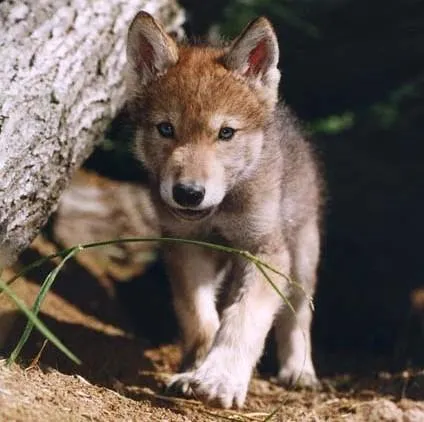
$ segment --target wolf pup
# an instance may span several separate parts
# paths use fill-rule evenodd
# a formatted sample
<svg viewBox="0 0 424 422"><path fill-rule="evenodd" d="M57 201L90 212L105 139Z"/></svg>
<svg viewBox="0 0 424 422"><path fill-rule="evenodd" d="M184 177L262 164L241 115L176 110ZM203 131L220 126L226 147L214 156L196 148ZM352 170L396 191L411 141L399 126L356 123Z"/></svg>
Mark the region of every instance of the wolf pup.
<svg viewBox="0 0 424 422"><path fill-rule="evenodd" d="M180 374L174 376L169 386L172 391L192 395L208 403L226 408L243 405L253 370L262 352L266 336L275 320L280 367L278 378L282 384L312 386L317 384L311 353L310 331L311 313L307 297L313 295L319 254L319 234L320 180L313 155L286 106L278 103L278 87L280 76L277 66L279 51L276 36L269 21L262 17L255 20L228 46L220 48L196 45L178 45L148 13L139 12L130 26L127 46L128 68L127 75L128 105L136 126L135 152L151 177L151 194L156 207L163 235L219 243L250 252L300 283L302 288L270 272L273 281L290 300L295 312L282 300L255 265L244 258L186 244L167 244L164 248L165 259L172 286L175 307L182 333L183 357Z"/></svg>

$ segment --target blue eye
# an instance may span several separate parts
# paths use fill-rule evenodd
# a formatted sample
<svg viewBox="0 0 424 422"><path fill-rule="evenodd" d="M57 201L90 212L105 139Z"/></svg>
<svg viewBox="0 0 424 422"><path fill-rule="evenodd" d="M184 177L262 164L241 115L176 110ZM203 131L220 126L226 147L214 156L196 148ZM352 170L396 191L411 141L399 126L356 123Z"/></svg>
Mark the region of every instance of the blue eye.
<svg viewBox="0 0 424 422"><path fill-rule="evenodd" d="M230 127L224 127L219 130L218 138L221 140L229 140L233 137L235 133L235 129L234 129Z"/></svg>
<svg viewBox="0 0 424 422"><path fill-rule="evenodd" d="M174 128L172 124L168 122L162 122L157 125L156 126L157 129L161 136L162 136L166 138L173 138L174 136Z"/></svg>

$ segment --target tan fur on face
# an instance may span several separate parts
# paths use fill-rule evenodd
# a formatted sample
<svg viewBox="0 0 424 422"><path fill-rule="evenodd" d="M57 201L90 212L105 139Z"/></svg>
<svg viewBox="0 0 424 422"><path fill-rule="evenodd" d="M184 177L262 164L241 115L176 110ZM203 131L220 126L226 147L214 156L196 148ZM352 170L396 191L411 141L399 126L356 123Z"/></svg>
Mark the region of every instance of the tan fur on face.
<svg viewBox="0 0 424 422"><path fill-rule="evenodd" d="M206 195L203 209L218 204L237 179L245 176L252 166L251 158L259 155L257 149L261 147L262 140L261 130L265 123L264 104L260 102L250 86L221 64L220 59L225 51L219 49L192 47L182 47L179 52L179 62L164 75L153 81L140 95L140 116L139 149L142 159L160 183L162 198L172 206L177 206L172 200L172 185L177 181L194 181L206 187ZM158 133L156 125L165 121L171 123L175 129L175 139L165 139ZM232 140L224 141L218 139L219 129L228 126L233 128L237 131Z"/></svg>

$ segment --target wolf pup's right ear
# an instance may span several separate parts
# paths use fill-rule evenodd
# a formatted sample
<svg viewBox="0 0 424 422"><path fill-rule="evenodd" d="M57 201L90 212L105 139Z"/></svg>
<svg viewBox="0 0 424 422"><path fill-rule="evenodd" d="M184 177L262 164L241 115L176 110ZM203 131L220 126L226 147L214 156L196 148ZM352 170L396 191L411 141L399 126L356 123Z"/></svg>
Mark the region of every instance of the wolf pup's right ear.
<svg viewBox="0 0 424 422"><path fill-rule="evenodd" d="M130 80L130 83L138 82L144 85L156 77L165 73L167 69L178 61L178 47L171 37L167 35L162 26L149 14L141 10L133 20L128 30L127 47L127 57L128 63L127 76Z"/></svg>
<svg viewBox="0 0 424 422"><path fill-rule="evenodd" d="M280 78L280 73L277 67L279 56L279 50L277 38L270 22L265 17L259 17L250 23L239 36L233 42L223 59L224 66L245 78L249 83L263 93L264 97L275 104L278 98L278 86Z"/></svg>

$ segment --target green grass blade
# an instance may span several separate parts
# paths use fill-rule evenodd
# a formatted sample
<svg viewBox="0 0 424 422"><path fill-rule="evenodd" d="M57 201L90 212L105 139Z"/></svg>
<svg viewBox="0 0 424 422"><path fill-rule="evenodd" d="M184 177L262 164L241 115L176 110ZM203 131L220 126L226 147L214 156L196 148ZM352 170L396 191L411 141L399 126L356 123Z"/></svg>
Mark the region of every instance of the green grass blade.
<svg viewBox="0 0 424 422"><path fill-rule="evenodd" d="M4 291L6 294L26 316L30 320L31 320L36 328L52 343L70 359L77 364L81 364L81 361L59 340L44 324L38 317L34 315L31 311L8 286L8 285L0 279L0 291Z"/></svg>
<svg viewBox="0 0 424 422"><path fill-rule="evenodd" d="M5 283L1 282L0 295L3 291L7 294L12 291L6 288L22 275L24 275L29 271L56 257L64 257L62 262L52 271L44 282L51 285L62 267L65 261L78 252L87 249L95 248L115 244L124 243L147 242L178 243L189 244L212 249L231 254L235 254L243 257L254 263L262 274L288 306L292 309L291 304L266 273L265 269L269 270L282 277L291 284L302 289L304 288L287 275L281 272L259 258L246 251L222 245L190 239L163 237L138 237L134 238L128 238L114 239L106 241L84 244L65 249L57 253L42 258L24 268L16 275ZM37 329L40 329L40 321L29 311L30 315L34 316L33 321L30 317L30 322L38 321L38 325L34 323ZM51 341L61 350L65 346L58 347L58 340L54 341L47 337ZM44 299L44 297L48 290L48 288L42 292L46 292L40 298L40 304ZM71 353L73 362L77 362L79 360ZM304 291L310 302L312 308L312 298L308 297ZM68 352L64 353L70 358L69 350L65 348Z"/></svg>
<svg viewBox="0 0 424 422"><path fill-rule="evenodd" d="M296 314L295 310L293 306L289 300L284 294L272 280L263 267L262 264L258 263L259 262L254 262L259 271L261 272L267 281L275 291L286 304L294 315Z"/></svg>
<svg viewBox="0 0 424 422"><path fill-rule="evenodd" d="M62 261L47 277L40 290L33 307L33 311L30 310L9 287L8 284L0 280L0 292L5 292L21 311L25 314L28 319L28 322L18 344L8 360L9 364L15 361L33 328L34 326L52 343L70 359L78 364L82 363L44 324L36 315L49 289L66 261L74 255L80 248L74 248Z"/></svg>
<svg viewBox="0 0 424 422"><path fill-rule="evenodd" d="M55 280L60 271L63 267L67 260L74 256L79 249L80 248L76 247L67 253L67 254L59 264L48 274L43 283L33 305L31 310L36 317L47 294ZM27 341L34 327L34 324L32 320L28 320L26 326L18 343L8 359L8 364L15 362L19 355L23 347Z"/></svg>
<svg viewBox="0 0 424 422"><path fill-rule="evenodd" d="M12 284L15 280L24 275L29 271L49 261L54 258L66 256L70 252L78 247L80 251L110 245L124 243L149 242L178 243L189 244L208 248L220 251L225 253L236 254L241 256L253 262L258 263L267 269L279 275L292 284L298 284L287 275L279 271L264 261L247 251L234 248L222 245L201 241L189 239L165 237L137 237L133 238L127 238L113 239L105 241L83 244L65 249L59 252L42 258L27 266L16 275L6 282L8 285Z"/></svg>

